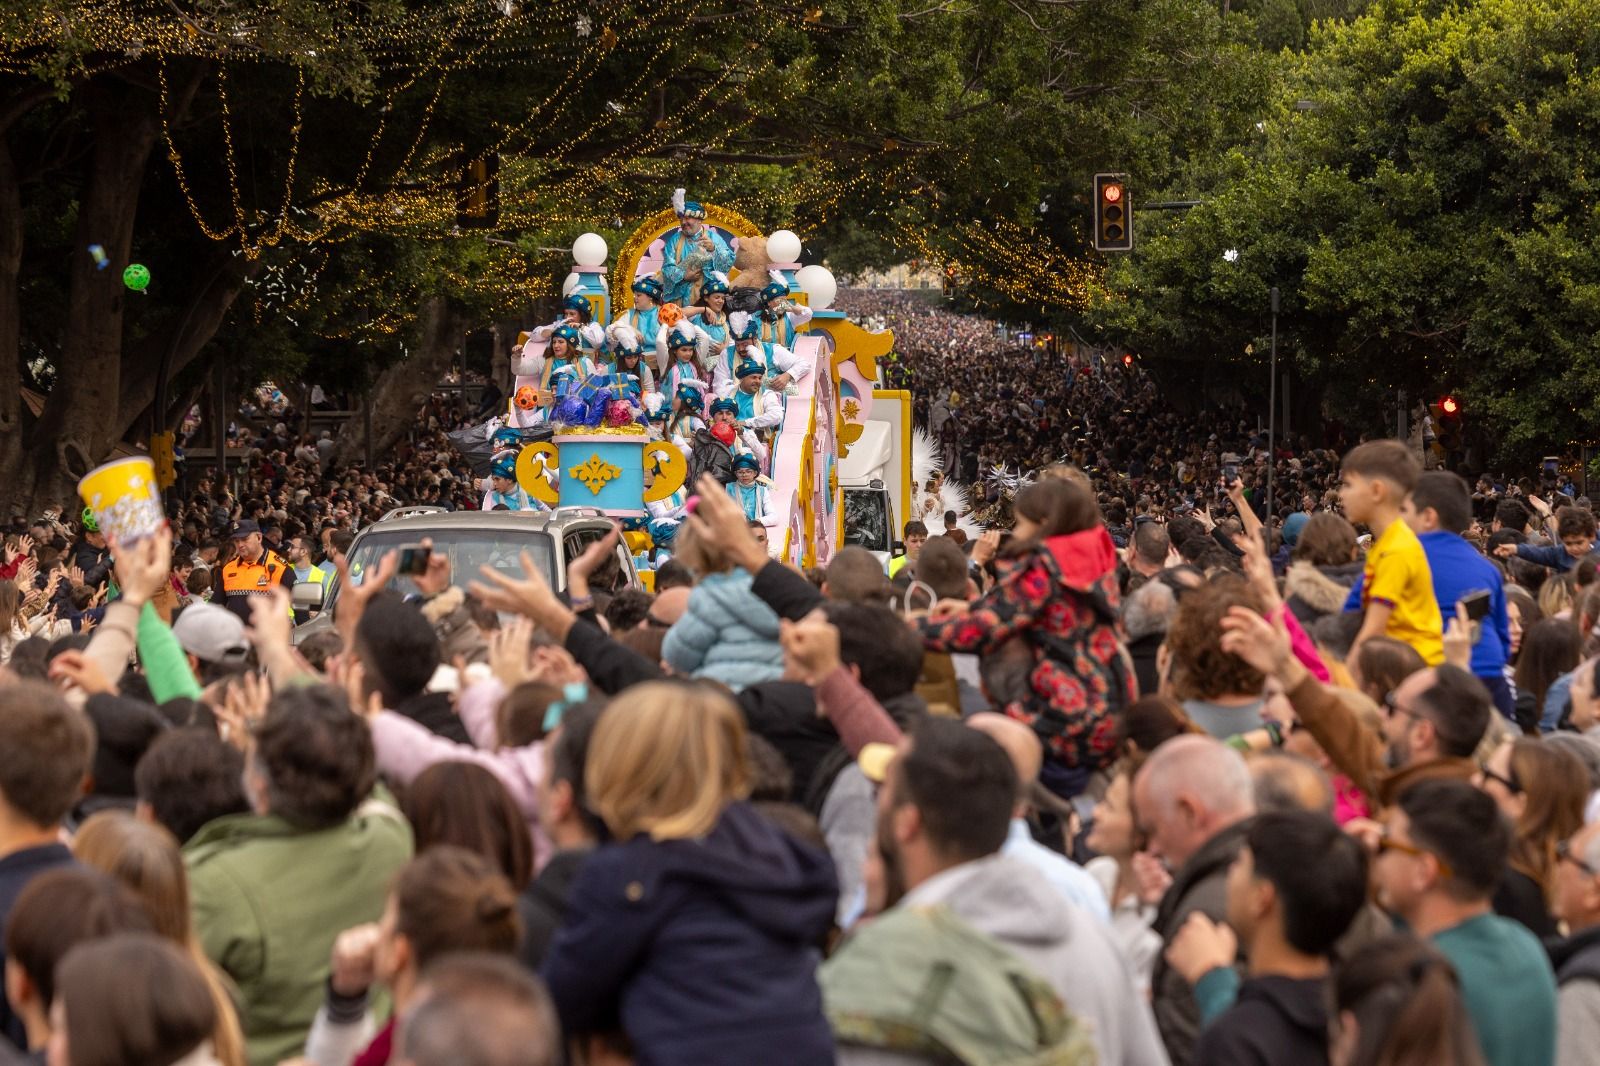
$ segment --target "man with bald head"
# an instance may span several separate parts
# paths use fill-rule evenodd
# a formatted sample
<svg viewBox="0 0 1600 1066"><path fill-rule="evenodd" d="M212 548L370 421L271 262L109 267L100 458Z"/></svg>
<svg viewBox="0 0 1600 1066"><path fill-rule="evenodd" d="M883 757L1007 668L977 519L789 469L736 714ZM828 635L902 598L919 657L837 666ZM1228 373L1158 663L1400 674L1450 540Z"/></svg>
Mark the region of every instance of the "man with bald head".
<svg viewBox="0 0 1600 1066"><path fill-rule="evenodd" d="M1141 767L1134 782L1133 799L1136 823L1147 839L1150 853L1165 863L1174 879L1160 902L1153 928L1169 947L1192 912L1201 912L1217 923L1227 920L1227 873L1244 843L1248 819L1255 813L1254 788L1248 768L1239 753L1211 736L1183 735L1159 745ZM1153 1009L1166 1049L1174 1062L1188 1062L1200 1030L1200 1016L1191 985L1163 957L1158 957L1152 979Z"/></svg>
<svg viewBox="0 0 1600 1066"><path fill-rule="evenodd" d="M1311 811L1333 816L1335 797L1331 780L1321 768L1302 756L1279 750L1253 752L1247 758L1257 812Z"/></svg>
<svg viewBox="0 0 1600 1066"><path fill-rule="evenodd" d="M664 629L669 628L679 620L685 612L692 588L682 586L675 586L658 593L654 599L646 616L646 625Z"/></svg>
<svg viewBox="0 0 1600 1066"><path fill-rule="evenodd" d="M1088 872L1063 854L1038 843L1034 838L1027 817L1044 755L1036 732L1022 722L994 712L982 712L966 718L966 724L995 740L1005 752L1017 773L1019 790L1002 853L1026 862L1038 870L1065 899L1087 911L1109 926L1111 918L1104 892Z"/></svg>

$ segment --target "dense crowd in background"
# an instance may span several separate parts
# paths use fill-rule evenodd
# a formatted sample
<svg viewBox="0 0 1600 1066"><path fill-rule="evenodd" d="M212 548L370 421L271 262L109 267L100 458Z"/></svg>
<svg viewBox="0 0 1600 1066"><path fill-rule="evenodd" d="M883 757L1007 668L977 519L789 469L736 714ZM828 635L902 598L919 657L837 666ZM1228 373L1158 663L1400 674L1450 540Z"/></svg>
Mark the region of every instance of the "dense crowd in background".
<svg viewBox="0 0 1600 1066"><path fill-rule="evenodd" d="M470 506L477 486L443 434L481 414L437 396L405 443L371 471L346 466L275 397L240 414L245 468L171 493L172 528L135 544L108 544L88 514L27 516L6 535L0 566L0 1059L64 1066L694 1064L1260 1064L1565 1066L1588 1062L1600 1040L1600 647L1595 516L1559 484L1469 484L1389 440L1280 451L1282 502L1264 507L1264 444L1243 412L1180 415L1138 375L1089 360L1022 397L989 325L884 297L856 295L901 338L891 383L909 383L972 486L977 507L1005 524L971 537L911 524L892 579L870 552L847 547L809 574L774 561L743 511L707 480L650 592L605 577L619 532L570 560L560 593L540 569L455 574L440 553L398 593L394 552L350 582L350 536L394 505ZM330 626L298 643L289 589L301 580L343 581Z"/></svg>

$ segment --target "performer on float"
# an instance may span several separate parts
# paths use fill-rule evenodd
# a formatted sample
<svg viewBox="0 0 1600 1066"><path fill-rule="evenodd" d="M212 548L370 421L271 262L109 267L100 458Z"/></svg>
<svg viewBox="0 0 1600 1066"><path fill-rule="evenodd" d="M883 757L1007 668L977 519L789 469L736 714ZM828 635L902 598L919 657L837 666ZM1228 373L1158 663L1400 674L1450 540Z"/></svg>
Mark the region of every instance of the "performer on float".
<svg viewBox="0 0 1600 1066"><path fill-rule="evenodd" d="M546 351L540 386L542 392L553 392L554 386L566 374L575 374L579 380L596 372L595 363L581 352L579 331L571 325L563 324L552 329Z"/></svg>
<svg viewBox="0 0 1600 1066"><path fill-rule="evenodd" d="M704 411L704 383L695 378L684 378L674 391L671 411L663 431L664 439L671 442L688 457L696 431L706 428L706 424L702 416Z"/></svg>
<svg viewBox="0 0 1600 1066"><path fill-rule="evenodd" d="M753 360L746 360L738 366L738 385L729 396L736 404L738 426L756 431L758 436L770 441L771 431L780 426L784 418L786 401L782 395L764 387L765 368Z"/></svg>
<svg viewBox="0 0 1600 1066"><path fill-rule="evenodd" d="M736 348L717 363L715 381L718 393L731 394L738 384L735 368L749 360L764 366L767 387L779 393L785 392L790 385L804 379L811 370L810 362L782 345L760 339L760 325L756 316L737 311L731 313L729 325L735 339Z"/></svg>
<svg viewBox="0 0 1600 1066"><path fill-rule="evenodd" d="M692 324L684 321L668 329L663 329L657 340L658 365L663 368L660 380L662 394L675 396L684 380L696 380L703 388L705 380L700 359L705 341Z"/></svg>
<svg viewBox="0 0 1600 1066"><path fill-rule="evenodd" d="M753 454L746 453L736 456L734 460L735 481L726 486L729 495L740 507L748 521L769 522L774 516L766 480L760 476L759 463Z"/></svg>
<svg viewBox="0 0 1600 1066"><path fill-rule="evenodd" d="M735 459L742 455L750 455L757 461L759 470L765 467L769 454L768 448L753 430L738 425L738 411L736 402L729 397L715 399L711 405L711 432L730 449ZM727 432L719 432L719 427L727 427ZM731 439L724 439L731 434Z"/></svg>
<svg viewBox="0 0 1600 1066"><path fill-rule="evenodd" d="M480 508L485 511L497 510L530 511L547 509L543 504L529 496L516 480L516 451L507 450L497 454L491 462L489 483Z"/></svg>
<svg viewBox="0 0 1600 1066"><path fill-rule="evenodd" d="M760 290L762 309L759 313L762 341L781 345L793 350L798 330L812 319L813 309L787 300L790 291L788 283L780 271L769 269L769 283Z"/></svg>
<svg viewBox="0 0 1600 1066"><path fill-rule="evenodd" d="M633 307L615 320L612 326L627 325L640 338L655 338L661 327L659 311L663 299L664 289L661 281L652 275L636 279L630 288L633 294Z"/></svg>
<svg viewBox="0 0 1600 1066"><path fill-rule="evenodd" d="M676 189L672 201L680 227L667 235L663 243L663 262L661 273L664 283L664 301L687 307L695 303L700 284L710 271L727 272L734 265L734 253L722 236L705 224L706 212L702 205L684 199L685 189Z"/></svg>
<svg viewBox="0 0 1600 1066"><path fill-rule="evenodd" d="M570 326L577 336L576 349L594 362L598 362L606 342L606 329L592 320L592 307L589 301L581 295L575 293L564 297L562 319L549 325L538 327L531 333L531 339L549 339L561 326Z"/></svg>
<svg viewBox="0 0 1600 1066"><path fill-rule="evenodd" d="M688 492L687 486L680 486L675 492L662 500L646 502L647 518L642 526L650 533L656 551L671 548L679 528L686 517ZM657 471L656 464L648 464L644 474L644 485L647 490L653 487Z"/></svg>
<svg viewBox="0 0 1600 1066"><path fill-rule="evenodd" d="M638 410L645 411L649 405L649 398L656 393L655 375L643 355L643 349L639 338L630 327L620 323L613 326L609 332L609 345L615 356L614 372L623 375L631 375L633 380L629 387L630 399Z"/></svg>
<svg viewBox="0 0 1600 1066"><path fill-rule="evenodd" d="M731 346L731 339L727 326L727 314L725 308L729 287L727 275L714 271L703 285L699 306L685 308L685 314L695 321L711 342L711 350L715 358L721 358L725 349Z"/></svg>

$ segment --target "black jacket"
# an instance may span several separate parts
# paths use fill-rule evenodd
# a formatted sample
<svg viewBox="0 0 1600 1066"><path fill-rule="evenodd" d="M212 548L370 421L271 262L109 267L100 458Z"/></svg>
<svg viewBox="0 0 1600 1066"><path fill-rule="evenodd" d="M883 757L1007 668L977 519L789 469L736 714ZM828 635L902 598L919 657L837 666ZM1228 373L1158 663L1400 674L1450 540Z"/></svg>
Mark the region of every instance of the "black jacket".
<svg viewBox="0 0 1600 1066"><path fill-rule="evenodd" d="M1544 942L1559 984L1581 979L1600 981L1600 926L1594 926L1568 937L1551 937Z"/></svg>
<svg viewBox="0 0 1600 1066"><path fill-rule="evenodd" d="M1279 976L1262 976L1244 981L1235 1004L1203 1031L1191 1061L1194 1066L1275 1066L1292 1063L1296 1066L1316 1066L1327 1063L1328 1017L1326 1006L1326 982L1322 979L1298 979Z"/></svg>
<svg viewBox="0 0 1600 1066"><path fill-rule="evenodd" d="M1191 913L1198 910L1219 923L1226 919L1226 873L1243 846L1250 822L1246 819L1216 833L1176 873L1159 906L1152 926L1168 947ZM1188 1063L1200 1031L1199 1010L1189 983L1166 962L1164 955L1158 955L1152 976L1152 1009L1170 1058L1175 1063Z"/></svg>
<svg viewBox="0 0 1600 1066"><path fill-rule="evenodd" d="M538 875L518 897L518 911L523 921L524 931L518 957L535 973L542 963L557 932L565 920L572 887L584 862L592 852L592 847L556 851Z"/></svg>
<svg viewBox="0 0 1600 1066"><path fill-rule="evenodd" d="M814 692L809 686L798 682L772 681L746 687L735 696L750 730L771 742L784 757L794 775L793 798L802 802L818 767L840 743L832 724L817 713ZM613 640L595 625L579 617L569 632L564 646L585 670L596 687L610 695L640 683L662 678L659 666Z"/></svg>
<svg viewBox="0 0 1600 1066"><path fill-rule="evenodd" d="M102 583L110 572L111 564L109 549L105 547L96 548L85 540L80 539L73 545L71 563L83 572L84 578L83 583L92 588Z"/></svg>
<svg viewBox="0 0 1600 1066"><path fill-rule="evenodd" d="M471 745L472 741L461 720L454 710L450 695L442 692L423 692L400 702L393 710L398 714L413 720L435 734L460 744Z"/></svg>

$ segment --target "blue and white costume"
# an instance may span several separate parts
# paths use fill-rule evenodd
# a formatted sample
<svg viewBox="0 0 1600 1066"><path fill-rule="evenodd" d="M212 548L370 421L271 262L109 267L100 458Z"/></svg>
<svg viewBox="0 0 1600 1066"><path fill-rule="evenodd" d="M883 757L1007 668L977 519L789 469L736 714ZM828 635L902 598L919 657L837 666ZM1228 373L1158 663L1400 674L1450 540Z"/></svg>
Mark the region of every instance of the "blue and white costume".
<svg viewBox="0 0 1600 1066"><path fill-rule="evenodd" d="M692 237L680 227L667 235L663 243L663 262L661 273L665 290L664 301L686 306L693 304L701 280L713 271L726 272L733 267L734 253L722 236L704 223L706 212L700 204L683 200L685 190L679 188L674 194L673 205L681 222L698 223L698 230Z"/></svg>

